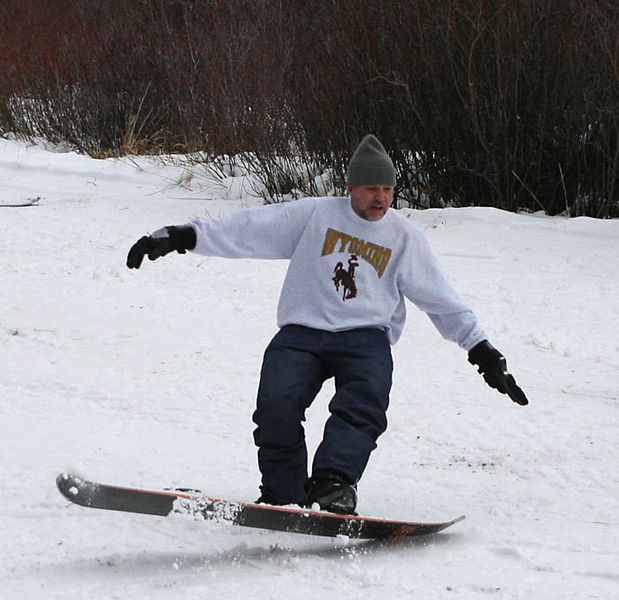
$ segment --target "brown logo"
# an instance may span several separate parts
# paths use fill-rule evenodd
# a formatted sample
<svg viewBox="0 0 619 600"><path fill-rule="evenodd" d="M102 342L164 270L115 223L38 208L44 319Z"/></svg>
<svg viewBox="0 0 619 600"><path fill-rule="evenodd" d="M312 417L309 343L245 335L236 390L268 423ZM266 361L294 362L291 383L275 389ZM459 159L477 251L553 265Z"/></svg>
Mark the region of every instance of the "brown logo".
<svg viewBox="0 0 619 600"><path fill-rule="evenodd" d="M356 255L352 254L348 261L348 270L344 270L343 262L338 262L334 270L334 277L332 278L337 292L342 288L343 292L342 300L344 301L355 298L357 295L357 287L355 281L355 270L359 265Z"/></svg>

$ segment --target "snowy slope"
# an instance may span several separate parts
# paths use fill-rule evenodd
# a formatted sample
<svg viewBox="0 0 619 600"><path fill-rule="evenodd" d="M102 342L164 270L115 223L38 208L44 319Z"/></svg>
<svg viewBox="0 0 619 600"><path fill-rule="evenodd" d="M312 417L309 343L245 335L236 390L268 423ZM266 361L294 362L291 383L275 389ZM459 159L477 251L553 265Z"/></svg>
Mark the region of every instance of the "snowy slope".
<svg viewBox="0 0 619 600"><path fill-rule="evenodd" d="M54 476L68 469L102 481L147 487L189 486L234 499L255 499L258 483L251 419L262 353L275 330L275 306L287 263L280 261L236 261L172 255L132 273L123 266L128 248L142 233L199 216L215 216L259 202L240 193L247 182L235 178L219 186L191 170L147 159L101 160L0 139L0 205L42 195L39 207L0 209L0 455L4 484L0 489L0 598L249 598L619 598L619 222L509 214L491 209L402 211L424 229L451 280L478 313L493 343L501 350L532 403L523 409L486 387L460 349L442 340L427 318L411 305L405 334L394 350L395 374L389 425L360 485L360 513L421 520L440 520L467 513L467 520L433 539L395 544L358 543L84 509L67 504L54 488ZM311 448L318 443L333 387L328 384L308 414L307 432Z"/></svg>

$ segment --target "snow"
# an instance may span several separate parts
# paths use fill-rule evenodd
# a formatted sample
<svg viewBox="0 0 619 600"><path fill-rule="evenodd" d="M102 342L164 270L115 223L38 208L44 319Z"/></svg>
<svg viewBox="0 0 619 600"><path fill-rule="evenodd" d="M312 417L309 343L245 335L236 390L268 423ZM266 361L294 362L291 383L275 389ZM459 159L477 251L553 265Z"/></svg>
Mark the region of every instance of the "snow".
<svg viewBox="0 0 619 600"><path fill-rule="evenodd" d="M467 519L433 538L386 543L317 538L233 527L224 524L91 510L67 504L55 488L55 475L65 471L120 485L157 488L181 486L203 489L215 497L255 500L259 484L251 420L262 354L275 329L275 307L287 263L280 261L239 261L172 255L131 272L123 265L130 245L146 232L201 216L215 216L259 203L245 174L216 183L198 168L147 158L95 160L59 148L0 139L0 205L42 196L37 207L0 208L0 453L4 484L0 489L0 598L57 598L257 598L619 598L619 306L619 222L514 214L479 208L401 212L424 229L451 280L477 312L493 344L501 350L532 404L523 409L487 387L459 348L442 340L424 315L411 306L403 338L394 349L395 373L388 428L359 486L361 514L437 522L466 513ZM307 432L310 448L318 444L333 387L328 382L308 413Z"/></svg>

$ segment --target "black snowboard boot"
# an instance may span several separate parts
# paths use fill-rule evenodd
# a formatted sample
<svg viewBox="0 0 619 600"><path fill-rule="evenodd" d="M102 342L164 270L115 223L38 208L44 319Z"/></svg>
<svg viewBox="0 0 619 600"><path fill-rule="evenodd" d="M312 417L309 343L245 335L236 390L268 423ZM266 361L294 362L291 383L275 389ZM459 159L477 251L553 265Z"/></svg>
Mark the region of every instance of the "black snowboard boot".
<svg viewBox="0 0 619 600"><path fill-rule="evenodd" d="M315 504L319 505L321 510L341 514L347 514L354 515L357 503L357 496L356 485L339 473L330 471L324 471L322 472L317 472L310 478L306 484L307 496L305 502L305 507L310 508Z"/></svg>

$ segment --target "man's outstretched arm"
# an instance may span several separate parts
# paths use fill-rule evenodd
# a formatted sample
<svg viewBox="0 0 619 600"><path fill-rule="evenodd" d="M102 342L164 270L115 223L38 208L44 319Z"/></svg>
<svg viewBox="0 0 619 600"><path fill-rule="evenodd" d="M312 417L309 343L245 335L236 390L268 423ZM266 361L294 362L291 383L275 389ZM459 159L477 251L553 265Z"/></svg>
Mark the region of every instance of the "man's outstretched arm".
<svg viewBox="0 0 619 600"><path fill-rule="evenodd" d="M139 239L132 247L127 258L127 267L136 269L140 267L145 256L155 260L175 250L180 253L190 250L200 254L230 258L290 259L300 237L314 208L315 204L308 199L282 204L257 207L234 212L217 219L199 219L181 226L167 226Z"/></svg>

